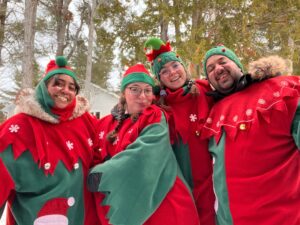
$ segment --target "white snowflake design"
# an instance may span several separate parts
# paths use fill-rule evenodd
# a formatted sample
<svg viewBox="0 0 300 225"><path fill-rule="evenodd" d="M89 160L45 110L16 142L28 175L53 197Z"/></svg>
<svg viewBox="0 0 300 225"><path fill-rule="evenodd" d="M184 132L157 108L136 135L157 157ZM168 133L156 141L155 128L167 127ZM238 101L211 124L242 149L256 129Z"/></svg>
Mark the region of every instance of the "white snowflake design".
<svg viewBox="0 0 300 225"><path fill-rule="evenodd" d="M190 116L189 117L191 122L196 122L197 118L197 115L195 114L190 114Z"/></svg>
<svg viewBox="0 0 300 225"><path fill-rule="evenodd" d="M88 138L88 143L90 147L93 146L93 142L91 138Z"/></svg>
<svg viewBox="0 0 300 225"><path fill-rule="evenodd" d="M288 82L286 81L281 81L281 86L285 87L288 86Z"/></svg>
<svg viewBox="0 0 300 225"><path fill-rule="evenodd" d="M74 144L70 141L68 140L66 143L66 144L70 151L71 150L75 147L73 146Z"/></svg>
<svg viewBox="0 0 300 225"><path fill-rule="evenodd" d="M253 110L251 109L247 109L246 111L246 115L249 116L251 116L253 114Z"/></svg>
<svg viewBox="0 0 300 225"><path fill-rule="evenodd" d="M119 139L119 137L117 137L113 143L113 145L116 145L118 143Z"/></svg>
<svg viewBox="0 0 300 225"><path fill-rule="evenodd" d="M99 134L99 139L103 139L104 135L104 131L101 131Z"/></svg>
<svg viewBox="0 0 300 225"><path fill-rule="evenodd" d="M238 118L238 115L236 115L233 117L233 121L236 122L237 122Z"/></svg>
<svg viewBox="0 0 300 225"><path fill-rule="evenodd" d="M266 104L266 100L265 100L261 98L258 100L258 103L262 105Z"/></svg>
<svg viewBox="0 0 300 225"><path fill-rule="evenodd" d="M10 132L13 133L17 133L20 128L17 124L12 124L9 128Z"/></svg>
<svg viewBox="0 0 300 225"><path fill-rule="evenodd" d="M213 123L212 122L212 118L207 118L206 122L209 124Z"/></svg>
<svg viewBox="0 0 300 225"><path fill-rule="evenodd" d="M130 135L133 131L133 129L130 129L128 132Z"/></svg>
<svg viewBox="0 0 300 225"><path fill-rule="evenodd" d="M278 92L274 92L273 95L275 97L280 97L280 92L276 91Z"/></svg>

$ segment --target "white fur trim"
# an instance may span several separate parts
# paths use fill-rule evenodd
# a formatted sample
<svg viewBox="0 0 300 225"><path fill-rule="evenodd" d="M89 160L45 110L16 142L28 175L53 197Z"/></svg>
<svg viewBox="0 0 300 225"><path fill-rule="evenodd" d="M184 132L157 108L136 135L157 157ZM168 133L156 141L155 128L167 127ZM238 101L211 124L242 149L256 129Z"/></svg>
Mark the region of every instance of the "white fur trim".
<svg viewBox="0 0 300 225"><path fill-rule="evenodd" d="M27 88L20 91L16 98L16 103L15 114L20 113L24 113L50 123L59 123L59 120L53 117L44 111L40 104L39 104L35 98L35 94L33 89L31 89ZM79 117L89 110L89 105L88 101L85 97L81 96L76 96L76 105L72 115L69 120Z"/></svg>

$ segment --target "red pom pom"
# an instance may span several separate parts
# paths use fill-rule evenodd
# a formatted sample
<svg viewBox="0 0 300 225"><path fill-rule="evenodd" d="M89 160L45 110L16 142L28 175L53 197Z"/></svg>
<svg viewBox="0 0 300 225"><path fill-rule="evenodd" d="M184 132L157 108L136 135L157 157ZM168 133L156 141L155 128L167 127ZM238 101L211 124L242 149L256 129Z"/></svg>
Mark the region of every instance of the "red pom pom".
<svg viewBox="0 0 300 225"><path fill-rule="evenodd" d="M222 52L225 52L227 50L224 48L223 47Z"/></svg>
<svg viewBox="0 0 300 225"><path fill-rule="evenodd" d="M48 64L47 65L46 70L44 74L41 76L43 77L50 71L53 69L55 69L57 66L55 60L50 60Z"/></svg>
<svg viewBox="0 0 300 225"><path fill-rule="evenodd" d="M166 52L170 52L171 50L171 46L168 40L165 45L161 45L159 50L151 49L151 51L150 52L146 52L146 56L148 61L150 62L154 60L161 54ZM147 47L146 50L144 51L147 51Z"/></svg>
<svg viewBox="0 0 300 225"><path fill-rule="evenodd" d="M50 61L47 66L46 71L46 72L50 70L55 67L56 67L56 65L55 60L50 60Z"/></svg>

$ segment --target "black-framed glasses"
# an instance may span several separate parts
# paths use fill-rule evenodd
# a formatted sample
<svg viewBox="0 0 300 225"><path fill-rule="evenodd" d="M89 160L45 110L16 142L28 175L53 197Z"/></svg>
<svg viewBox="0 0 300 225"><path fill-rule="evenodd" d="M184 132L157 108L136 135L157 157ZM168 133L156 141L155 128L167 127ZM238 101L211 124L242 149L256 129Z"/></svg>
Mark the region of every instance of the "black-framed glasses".
<svg viewBox="0 0 300 225"><path fill-rule="evenodd" d="M139 87L133 86L129 87L127 87L130 91L131 94L135 96L140 96L143 91L144 93L145 96L149 96L153 95L153 91L152 88L149 88L143 89Z"/></svg>

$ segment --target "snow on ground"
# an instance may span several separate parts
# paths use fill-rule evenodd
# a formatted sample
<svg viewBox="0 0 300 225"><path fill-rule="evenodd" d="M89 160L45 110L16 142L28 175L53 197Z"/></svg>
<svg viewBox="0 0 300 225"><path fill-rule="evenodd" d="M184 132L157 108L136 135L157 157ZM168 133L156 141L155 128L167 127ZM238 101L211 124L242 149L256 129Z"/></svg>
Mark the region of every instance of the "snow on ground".
<svg viewBox="0 0 300 225"><path fill-rule="evenodd" d="M2 218L0 220L0 225L5 225L6 212L6 208L3 213Z"/></svg>

